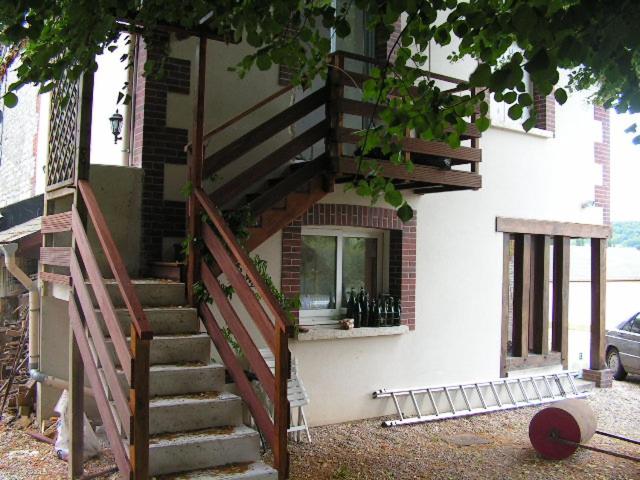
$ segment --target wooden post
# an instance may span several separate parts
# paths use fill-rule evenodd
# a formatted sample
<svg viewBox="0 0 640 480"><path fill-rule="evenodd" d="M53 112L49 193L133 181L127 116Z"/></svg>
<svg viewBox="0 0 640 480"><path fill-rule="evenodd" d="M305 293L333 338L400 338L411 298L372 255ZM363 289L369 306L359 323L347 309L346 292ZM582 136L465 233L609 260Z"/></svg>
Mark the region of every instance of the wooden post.
<svg viewBox="0 0 640 480"><path fill-rule="evenodd" d="M480 174L480 166L479 162L472 162L470 165L470 171L473 173ZM470 142L472 148L479 149L480 147L480 138L472 138ZM474 125L479 113L478 109L475 109L473 114L471 116L471 124ZM477 92L475 88L472 88L470 92L472 96L475 96Z"/></svg>
<svg viewBox="0 0 640 480"><path fill-rule="evenodd" d="M69 323L69 417L71 422L69 444L69 475L71 479L79 478L83 473L84 402L84 370L82 358L73 331ZM74 183L76 187L74 195L74 203L84 224L86 225L86 209L77 188L78 179L89 179L92 110L93 101L94 77L92 73L84 73L79 81L79 95L78 116L76 130L76 146L74 172ZM75 301L75 290L72 282L69 297L70 301ZM75 239L72 238L72 251L76 248Z"/></svg>
<svg viewBox="0 0 640 480"><path fill-rule="evenodd" d="M84 404L84 370L82 358L75 337L73 330L69 324L69 368L68 417L70 421L69 452L68 467L69 477L72 479L80 478L83 473L83 458ZM70 302L75 300L71 294Z"/></svg>
<svg viewBox="0 0 640 480"><path fill-rule="evenodd" d="M502 308L501 331L501 344L500 377L506 377L507 373L507 359L508 351L507 346L509 339L508 333L509 321L510 297L510 259L511 235L507 233L503 233L503 255L502 260L503 264L502 275Z"/></svg>
<svg viewBox="0 0 640 480"><path fill-rule="evenodd" d="M531 276L530 272L531 248L531 236L528 234L515 234L514 263L514 299L512 340L513 344L513 356L525 358L528 356L529 342L528 336L529 330L529 304L530 284Z"/></svg>
<svg viewBox="0 0 640 480"><path fill-rule="evenodd" d="M194 102L194 113L191 137L191 151L188 157L188 179L193 189L201 187L204 153L203 137L204 133L204 112L206 69L207 38L203 36L199 40L196 57L197 63L196 67L198 72L196 96ZM187 224L188 237L190 241L187 263L187 292L188 300L193 306L195 302L193 285L199 278L199 253L194 246L193 240L199 237L200 229L200 209L195 195L192 191L188 201Z"/></svg>
<svg viewBox="0 0 640 480"><path fill-rule="evenodd" d="M606 368L605 359L605 345L606 295L606 243L607 239L601 239L591 238L591 333L590 356L590 368L593 370L601 370Z"/></svg>
<svg viewBox="0 0 640 480"><path fill-rule="evenodd" d="M276 439L273 446L274 464L278 471L278 476L279 480L283 480L289 478L289 454L287 445L288 435L288 430L290 423L290 410L288 398L288 381L290 374L290 355L288 347L288 336L286 330L277 326L276 329L275 339L276 343L275 350L275 385L274 424Z"/></svg>
<svg viewBox="0 0 640 480"><path fill-rule="evenodd" d="M552 351L561 352L561 356L562 364L564 369L568 369L568 316L569 294L570 254L570 238L565 236L554 236L554 243L553 270L553 296L552 307L553 311L552 324Z"/></svg>
<svg viewBox="0 0 640 480"><path fill-rule="evenodd" d="M343 114L338 111L337 106L337 102L344 97L344 88L340 82L340 77L343 73L344 69L344 57L336 52L333 56L332 64L329 70L327 79L329 96L326 106L326 116L329 121L329 133L326 137L325 146L328 160L331 165L331 172L337 172L339 159L342 154L342 146L338 141L338 130L343 124Z"/></svg>
<svg viewBox="0 0 640 480"><path fill-rule="evenodd" d="M545 235L534 235L532 245L531 275L530 316L530 327L529 331L530 339L530 346L533 352L545 355L549 353L549 258L550 246L549 237Z"/></svg>
<svg viewBox="0 0 640 480"><path fill-rule="evenodd" d="M130 408L132 413L130 427L130 447L131 477L137 479L146 479L149 475L149 369L150 359L149 355L150 345L149 340L140 339L135 328L132 323L131 327L132 379L130 391Z"/></svg>

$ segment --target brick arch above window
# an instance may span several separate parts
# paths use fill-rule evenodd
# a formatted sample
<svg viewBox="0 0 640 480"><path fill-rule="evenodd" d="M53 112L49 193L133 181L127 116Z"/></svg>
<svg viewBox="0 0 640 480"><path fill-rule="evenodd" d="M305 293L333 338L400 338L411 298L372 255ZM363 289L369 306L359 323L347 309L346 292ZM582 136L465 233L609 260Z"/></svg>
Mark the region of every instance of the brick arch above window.
<svg viewBox="0 0 640 480"><path fill-rule="evenodd" d="M389 266L389 294L400 297L402 309L401 323L408 326L412 331L415 327L416 249L416 216L409 222L403 224L397 216L395 210L379 207L372 207L342 204L321 203L314 206L282 230L282 255L281 288L284 294L290 298L300 295L302 232L302 226L336 226L368 228L390 231Z"/></svg>

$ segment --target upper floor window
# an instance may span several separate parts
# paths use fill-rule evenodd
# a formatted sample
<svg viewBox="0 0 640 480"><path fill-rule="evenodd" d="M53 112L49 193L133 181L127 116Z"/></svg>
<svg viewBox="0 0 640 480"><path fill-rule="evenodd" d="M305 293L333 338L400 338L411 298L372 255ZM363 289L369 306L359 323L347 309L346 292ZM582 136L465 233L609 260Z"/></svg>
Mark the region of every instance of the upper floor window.
<svg viewBox="0 0 640 480"><path fill-rule="evenodd" d="M511 105L504 102L496 102L493 95L491 95L490 110L491 121L494 126L504 127L522 130L522 124L530 115L528 107L523 113L522 117L516 120L511 119L508 114L508 111ZM529 73L525 70L523 70L523 81L525 88L524 92L528 93L533 98L534 94L533 85ZM502 58L506 62L516 53L522 50L516 45L512 45L505 53Z"/></svg>

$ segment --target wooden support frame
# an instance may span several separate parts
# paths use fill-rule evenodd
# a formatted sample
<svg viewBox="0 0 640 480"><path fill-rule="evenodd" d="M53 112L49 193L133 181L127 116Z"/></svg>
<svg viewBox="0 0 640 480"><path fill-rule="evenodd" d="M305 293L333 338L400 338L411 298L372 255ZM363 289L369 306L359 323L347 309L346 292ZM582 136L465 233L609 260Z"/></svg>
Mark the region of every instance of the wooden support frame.
<svg viewBox="0 0 640 480"><path fill-rule="evenodd" d="M200 37L196 54L197 62L196 68L198 73L197 82L197 91L195 99L192 133L191 150L188 156L188 177L192 190L200 187L202 183L204 158L204 110L206 75L206 63L207 37ZM195 305L194 284L199 276L199 254L194 245L194 240L199 237L200 229L200 207L193 191L188 200L187 213L187 228L189 244L189 251L187 261L187 299L191 305Z"/></svg>
<svg viewBox="0 0 640 480"><path fill-rule="evenodd" d="M544 235L536 235L532 237L531 281L530 286L531 290L530 297L529 349L532 353L544 355L549 354L549 269L550 241L548 236Z"/></svg>
<svg viewBox="0 0 640 480"><path fill-rule="evenodd" d="M553 267L552 334L551 350L561 352L561 359L564 370L568 368L568 318L569 296L570 266L570 238L563 236L558 237L554 237L553 246Z"/></svg>
<svg viewBox="0 0 640 480"><path fill-rule="evenodd" d="M590 370L601 370L606 368L605 357L605 331L606 309L606 239L591 239L591 330L590 357Z"/></svg>
<svg viewBox="0 0 640 480"><path fill-rule="evenodd" d="M525 358L528 356L529 346L529 334L530 308L529 304L530 296L531 268L530 262L531 258L531 236L527 234L517 234L513 236L515 241L514 254L514 295L512 339L513 347L513 356Z"/></svg>
<svg viewBox="0 0 640 480"><path fill-rule="evenodd" d="M496 217L496 231L503 232L503 283L502 314L501 375L506 376L509 370L560 363L564 369L568 369L568 320L570 273L570 241L572 237L585 237L591 239L591 281L590 368L584 370L585 378L595 381L597 386L611 386L610 372L606 369L605 352L606 270L606 256L607 240L610 230L608 226ZM513 343L512 357L508 356L507 348L509 325L510 239L515 239L514 258L514 286L512 339ZM551 297L551 339L549 339L549 296L550 246L553 242L553 279Z"/></svg>

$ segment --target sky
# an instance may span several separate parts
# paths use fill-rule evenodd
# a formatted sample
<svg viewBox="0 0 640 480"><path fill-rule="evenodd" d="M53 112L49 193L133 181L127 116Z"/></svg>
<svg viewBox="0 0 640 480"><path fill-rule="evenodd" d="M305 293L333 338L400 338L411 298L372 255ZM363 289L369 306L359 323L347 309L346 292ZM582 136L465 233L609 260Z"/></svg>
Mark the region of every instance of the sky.
<svg viewBox="0 0 640 480"><path fill-rule="evenodd" d="M619 115L612 111L611 116L611 213L612 221L640 221L640 145L632 145L633 135L623 131L634 122L638 122L638 133L640 133L640 113L633 116L627 115Z"/></svg>

